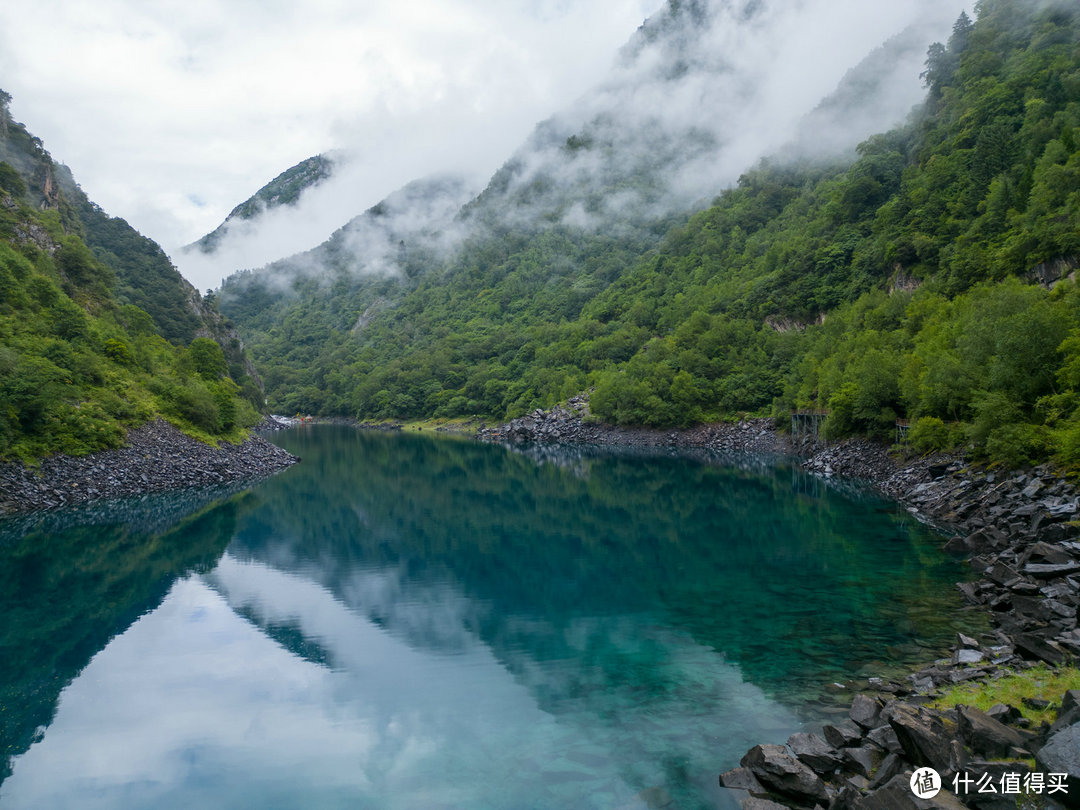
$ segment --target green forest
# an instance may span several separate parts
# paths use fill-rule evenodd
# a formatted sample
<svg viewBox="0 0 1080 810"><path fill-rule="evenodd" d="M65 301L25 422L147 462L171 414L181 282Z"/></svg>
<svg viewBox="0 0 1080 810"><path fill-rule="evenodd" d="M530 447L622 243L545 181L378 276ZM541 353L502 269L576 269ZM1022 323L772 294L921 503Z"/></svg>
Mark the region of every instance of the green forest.
<svg viewBox="0 0 1080 810"><path fill-rule="evenodd" d="M674 426L759 414L785 419L793 409L827 410L827 435L890 439L903 419L916 452L962 448L975 458L1013 466L1051 460L1080 468L1080 208L1080 11L1074 4L979 0L974 21L961 13L947 42L930 45L925 68L926 98L901 127L865 139L852 160L819 162L774 156L755 166L699 213L592 231L570 227L551 215L525 225L515 211L544 181L503 196L502 173L458 218L472 233L450 256L401 241L397 273L365 276L332 261L323 275L296 275L288 286L261 270L237 274L205 300L179 276L159 246L95 206L36 138L9 117L7 93L0 104L0 458L32 459L55 452L82 453L119 444L126 428L158 416L208 440L239 437L264 405L263 392L239 339L242 334L273 410L374 419L511 418L589 391L594 417L611 423ZM574 152L605 147L587 132L565 143Z"/></svg>
<svg viewBox="0 0 1080 810"><path fill-rule="evenodd" d="M0 92L0 349L0 458L30 462L57 452L77 455L121 445L128 429L160 416L204 441L237 440L258 420L263 394L246 369L240 345L221 318L176 271L158 245L135 232L124 220L108 217L79 190L65 168L54 163L39 140L9 118L9 94Z"/></svg>
<svg viewBox="0 0 1080 810"><path fill-rule="evenodd" d="M748 414L784 416L792 409L828 409L827 434L891 437L898 419L912 420L911 443L921 452L962 446L978 458L1013 465L1053 458L1070 467L1080 466L1080 299L1073 276L1080 258L1080 14L1076 5L979 0L974 21L961 14L947 42L929 47L925 70L926 99L903 127L864 140L853 162L823 164L772 157L746 173L709 208L679 223L662 221L628 239L557 226L479 230L448 263L405 264L401 276L300 278L284 293L254 273L232 277L222 290L221 309L236 321L264 373L271 405L276 409L367 418L513 417L590 389L593 415L618 424L681 425Z"/></svg>

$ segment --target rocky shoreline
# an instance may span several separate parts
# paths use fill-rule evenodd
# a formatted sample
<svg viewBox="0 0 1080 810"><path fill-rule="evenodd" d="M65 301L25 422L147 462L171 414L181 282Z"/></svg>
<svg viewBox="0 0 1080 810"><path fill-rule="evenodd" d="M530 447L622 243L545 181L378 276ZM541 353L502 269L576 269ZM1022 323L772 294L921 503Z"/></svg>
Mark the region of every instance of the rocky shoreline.
<svg viewBox="0 0 1080 810"><path fill-rule="evenodd" d="M235 445L224 442L217 448L187 436L164 421L158 420L129 431L125 447L78 457L58 455L44 459L36 470L15 462L0 463L0 515L12 515L107 499L116 499L197 487L218 486L238 481L259 479L287 467L300 460L256 434Z"/></svg>
<svg viewBox="0 0 1080 810"><path fill-rule="evenodd" d="M1051 468L1002 472L969 467L960 457L943 455L900 462L882 446L858 439L824 445L807 439L797 444L776 431L771 419L757 419L678 430L611 427L589 421L587 401L578 396L565 407L532 413L497 428L478 431L478 439L509 444L585 443L707 448L715 451L798 456L804 469L826 478L855 479L904 505L912 514L952 535L943 549L966 555L978 579L957 584L967 604L987 612L992 630L979 639L960 635L950 657L933 663L900 682L873 678L860 685L845 721L825 726L820 734L796 734L783 745L755 745L737 768L719 777L724 786L740 792L745 810L770 810L777 807L852 809L952 807L1013 808L1021 798L1032 806L1080 806L1080 690L1056 696L1057 720L1033 730L1016 706L999 705L984 713L975 708L929 709L939 690L958 683L991 681L1042 664L1054 667L1075 661L1080 649L1077 609L1080 604L1080 492ZM1002 779L1017 775L1022 787L1032 772L1064 774L1064 790L1002 793ZM944 789L933 798L917 798L909 785L913 772L928 766L942 775ZM953 791L952 778L990 774L998 792Z"/></svg>

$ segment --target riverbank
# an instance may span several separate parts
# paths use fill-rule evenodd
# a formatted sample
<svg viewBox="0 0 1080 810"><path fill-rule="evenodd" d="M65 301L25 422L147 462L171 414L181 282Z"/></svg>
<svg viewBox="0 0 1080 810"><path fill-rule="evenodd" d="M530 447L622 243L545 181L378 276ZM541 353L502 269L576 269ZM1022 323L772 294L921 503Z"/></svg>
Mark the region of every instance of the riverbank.
<svg viewBox="0 0 1080 810"><path fill-rule="evenodd" d="M943 550L965 555L979 579L957 585L970 608L985 611L992 629L978 639L960 635L949 657L932 663L900 682L873 678L861 684L836 685L856 692L846 717L815 734L796 734L785 745L756 745L737 768L721 776L722 785L741 792L745 810L768 810L773 807L874 808L975 806L981 808L1016 807L1016 795L1001 792L1005 774L1054 773L1064 773L1069 804L1080 805L1080 692L1046 696L1034 705L1052 712L1053 721L1034 727L1018 706L932 708L928 705L958 684L986 684L1045 664L1055 668L1075 660L1080 651L1077 609L1080 604L1080 494L1073 484L1048 467L1006 472L975 468L952 454L905 460L890 455L887 448L860 439L828 444L805 441L796 445L767 418L673 430L611 427L589 421L586 400L577 398L564 407L532 413L497 428L478 431L481 440L508 443L584 443L685 447L797 456L806 470L829 479L858 481L904 505L912 514L950 534ZM944 776L946 790L931 800L916 799L908 784L913 771L928 765ZM952 792L951 781L957 774L996 779L997 793ZM1046 789L1033 796L1047 807L1064 797L1058 790L1052 799Z"/></svg>
<svg viewBox="0 0 1080 810"><path fill-rule="evenodd" d="M59 455L43 459L38 468L29 468L17 462L0 462L0 515L11 515L106 499L116 499L195 487L216 486L242 480L262 478L287 467L299 460L255 433L239 444L222 443L217 448L192 438L160 419L129 431L125 447L78 457Z"/></svg>

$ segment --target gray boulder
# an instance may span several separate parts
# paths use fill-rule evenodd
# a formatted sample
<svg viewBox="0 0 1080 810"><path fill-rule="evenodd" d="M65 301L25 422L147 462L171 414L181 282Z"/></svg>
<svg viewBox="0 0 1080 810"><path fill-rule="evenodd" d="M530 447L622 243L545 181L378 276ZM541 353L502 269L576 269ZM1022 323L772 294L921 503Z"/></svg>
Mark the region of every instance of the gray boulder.
<svg viewBox="0 0 1080 810"><path fill-rule="evenodd" d="M823 734L830 745L837 749L857 745L862 738L863 733L861 729L848 719L840 723L823 727Z"/></svg>
<svg viewBox="0 0 1080 810"><path fill-rule="evenodd" d="M894 730L907 758L916 765L933 767L940 772L949 769L951 757L951 733L939 715L923 708L919 708L906 704L895 704L890 710L888 720L890 725Z"/></svg>
<svg viewBox="0 0 1080 810"><path fill-rule="evenodd" d="M889 725L883 725L868 733L866 739L888 752L898 754L902 752L902 748L895 732Z"/></svg>
<svg viewBox="0 0 1080 810"><path fill-rule="evenodd" d="M841 764L842 760L840 753L819 736L811 733L798 733L793 735L788 739L787 744L798 759L818 773L823 775L830 774Z"/></svg>
<svg viewBox="0 0 1080 810"><path fill-rule="evenodd" d="M959 727L963 740L974 754L990 758L1000 758L1008 756L1011 748L1024 749L1028 740L1016 730L1007 726L978 709L962 705L958 710Z"/></svg>
<svg viewBox="0 0 1080 810"><path fill-rule="evenodd" d="M754 794L762 795L767 792L749 768L739 767L730 770L721 774L719 778L720 784L726 788L736 790L744 790Z"/></svg>
<svg viewBox="0 0 1080 810"><path fill-rule="evenodd" d="M850 771L868 778L873 774L885 755L875 746L867 745L856 748L846 748L841 750L846 768Z"/></svg>
<svg viewBox="0 0 1080 810"><path fill-rule="evenodd" d="M849 716L854 723L864 730L869 730L879 725L879 719L882 706L880 702L866 695L861 694L856 696L849 711Z"/></svg>
<svg viewBox="0 0 1080 810"><path fill-rule="evenodd" d="M1046 743L1035 756L1038 767L1047 773L1066 773L1067 794L1055 793L1053 797L1072 807L1080 807L1080 722L1050 736Z"/></svg>
<svg viewBox="0 0 1080 810"><path fill-rule="evenodd" d="M777 793L797 799L800 803L813 804L820 801L823 805L828 803L828 795L823 781L814 771L791 755L783 745L756 745L742 759L740 763L744 768L749 768L761 783L768 789Z"/></svg>

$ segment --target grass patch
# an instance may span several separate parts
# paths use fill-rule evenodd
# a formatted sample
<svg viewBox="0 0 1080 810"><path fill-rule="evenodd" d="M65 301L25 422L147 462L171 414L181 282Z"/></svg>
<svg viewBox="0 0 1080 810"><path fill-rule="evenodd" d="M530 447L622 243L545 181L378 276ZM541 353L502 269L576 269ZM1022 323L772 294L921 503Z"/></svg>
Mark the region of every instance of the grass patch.
<svg viewBox="0 0 1080 810"><path fill-rule="evenodd" d="M950 708L960 705L969 705L984 711L999 703L1014 706L1036 726L1045 721L1050 723L1054 722L1063 694L1070 689L1080 689L1080 669L1073 667L1063 667L1052 669L1044 665L1013 673L996 680L991 680L975 683L971 682L958 684L944 690L941 695L932 705L936 708ZM1034 710L1024 705L1023 698L1036 698L1051 701L1051 706L1044 710Z"/></svg>
<svg viewBox="0 0 1080 810"><path fill-rule="evenodd" d="M433 418L421 420L411 420L400 423L403 430L416 432L440 429L444 431L471 433L482 427L491 427L498 423L490 420L485 420L479 417L459 417L455 418Z"/></svg>

